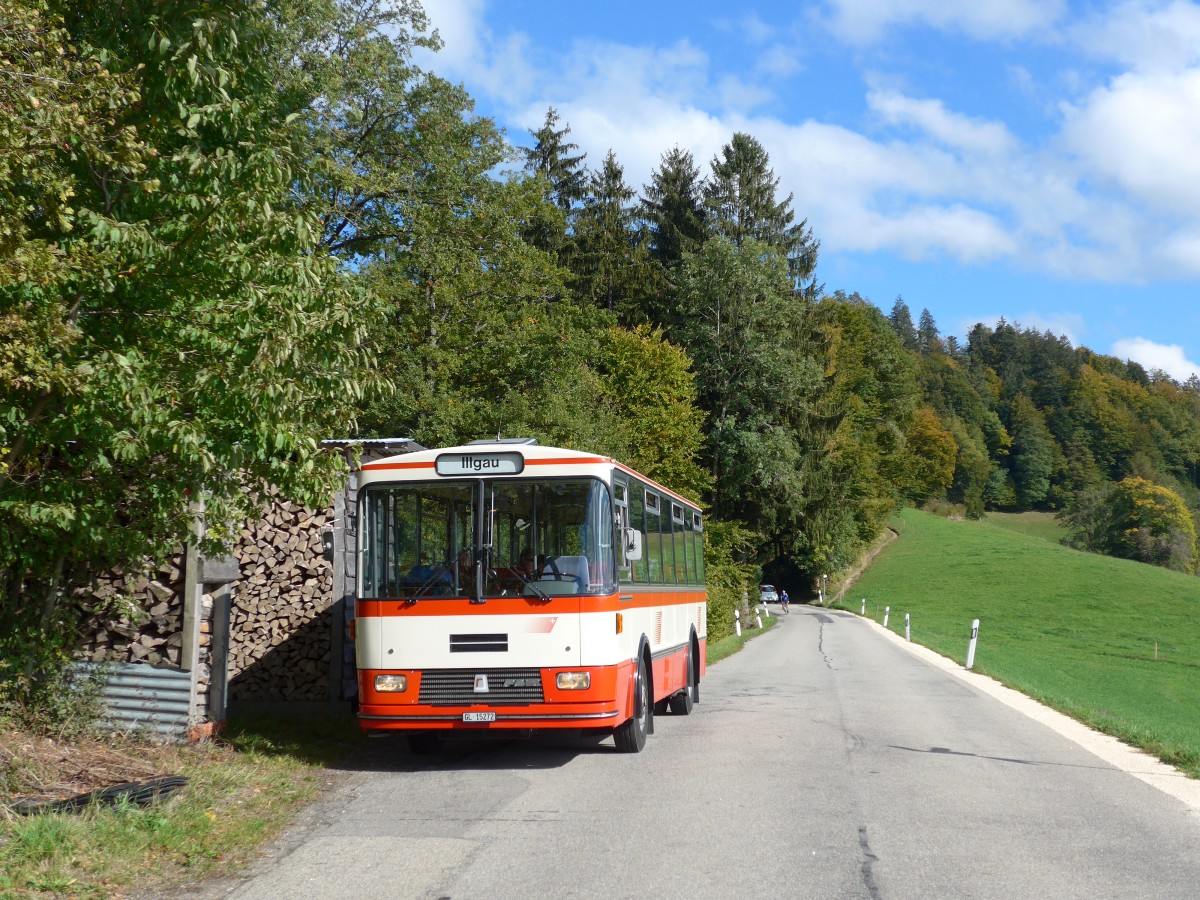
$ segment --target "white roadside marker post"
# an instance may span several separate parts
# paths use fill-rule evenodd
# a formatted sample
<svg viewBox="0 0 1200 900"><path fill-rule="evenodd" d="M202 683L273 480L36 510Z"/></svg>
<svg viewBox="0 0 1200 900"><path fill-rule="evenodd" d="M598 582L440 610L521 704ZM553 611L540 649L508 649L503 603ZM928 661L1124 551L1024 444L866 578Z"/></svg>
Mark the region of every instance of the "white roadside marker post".
<svg viewBox="0 0 1200 900"><path fill-rule="evenodd" d="M905 633L907 641L911 642L910 614L905 612Z"/></svg>
<svg viewBox="0 0 1200 900"><path fill-rule="evenodd" d="M736 634L739 638L742 634L742 631L740 619L740 610L735 610L735 624Z"/></svg>
<svg viewBox="0 0 1200 900"><path fill-rule="evenodd" d="M980 621L975 618L972 623L972 627L965 668L972 669L974 661Z"/></svg>
<svg viewBox="0 0 1200 900"><path fill-rule="evenodd" d="M885 606L885 613L883 621L883 627L887 629L890 612L890 606Z"/></svg>
<svg viewBox="0 0 1200 900"><path fill-rule="evenodd" d="M761 616L756 613L756 623L758 628L761 629L763 625Z"/></svg>
<svg viewBox="0 0 1200 900"><path fill-rule="evenodd" d="M865 615L866 602L866 598L863 598L862 601L861 611L861 615Z"/></svg>

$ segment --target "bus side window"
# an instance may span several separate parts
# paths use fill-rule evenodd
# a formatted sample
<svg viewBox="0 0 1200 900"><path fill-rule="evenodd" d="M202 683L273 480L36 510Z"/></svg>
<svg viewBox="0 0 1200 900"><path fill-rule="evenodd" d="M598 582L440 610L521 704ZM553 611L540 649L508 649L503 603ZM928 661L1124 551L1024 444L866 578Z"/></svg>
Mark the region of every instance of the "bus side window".
<svg viewBox="0 0 1200 900"><path fill-rule="evenodd" d="M671 528L672 538L671 542L674 553L674 582L683 585L688 583L688 578L686 554L687 549L684 516L685 510L679 505L672 502Z"/></svg>
<svg viewBox="0 0 1200 900"><path fill-rule="evenodd" d="M663 560L663 547L662 540L663 522L661 497L648 488L645 492L646 508L646 554L648 566L647 581L654 584L662 584L666 582ZM667 528L669 534L669 524Z"/></svg>
<svg viewBox="0 0 1200 900"><path fill-rule="evenodd" d="M660 498L662 513L659 518L662 544L662 566L663 576L660 580L668 584L673 584L677 582L675 563L675 553L676 549L672 530L673 526L670 508L673 504L666 498Z"/></svg>
<svg viewBox="0 0 1200 900"><path fill-rule="evenodd" d="M642 543L643 551L640 559L634 561L632 568L633 580L638 583L646 583L648 579L648 544L646 538L646 521L643 488L639 485L634 485L629 499L630 505L630 527L642 533Z"/></svg>
<svg viewBox="0 0 1200 900"><path fill-rule="evenodd" d="M633 579L632 562L626 556L626 546L625 535L626 529L630 527L629 488L627 483L618 479L613 482L613 499L615 511L615 524L616 560L618 581L622 583L630 583Z"/></svg>

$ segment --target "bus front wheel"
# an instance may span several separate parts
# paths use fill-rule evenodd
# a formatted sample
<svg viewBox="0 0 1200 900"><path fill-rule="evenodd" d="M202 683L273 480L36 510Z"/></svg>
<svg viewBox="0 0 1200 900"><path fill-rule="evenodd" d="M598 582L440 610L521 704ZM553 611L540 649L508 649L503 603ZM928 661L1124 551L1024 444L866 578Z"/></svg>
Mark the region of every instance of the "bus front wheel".
<svg viewBox="0 0 1200 900"><path fill-rule="evenodd" d="M614 737L617 749L622 752L635 753L639 752L644 748L649 730L649 718L651 714L651 705L648 680L643 656L639 654L635 675L634 694L634 709L632 717L617 728L614 733Z"/></svg>

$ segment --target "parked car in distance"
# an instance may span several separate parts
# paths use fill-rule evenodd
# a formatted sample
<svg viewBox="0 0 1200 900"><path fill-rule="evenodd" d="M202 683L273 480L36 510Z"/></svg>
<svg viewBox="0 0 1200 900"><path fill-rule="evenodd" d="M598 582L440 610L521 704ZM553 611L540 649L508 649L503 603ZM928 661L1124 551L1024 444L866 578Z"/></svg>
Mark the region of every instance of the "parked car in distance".
<svg viewBox="0 0 1200 900"><path fill-rule="evenodd" d="M759 585L760 599L760 603L774 603L779 602L778 594L774 586L769 584Z"/></svg>

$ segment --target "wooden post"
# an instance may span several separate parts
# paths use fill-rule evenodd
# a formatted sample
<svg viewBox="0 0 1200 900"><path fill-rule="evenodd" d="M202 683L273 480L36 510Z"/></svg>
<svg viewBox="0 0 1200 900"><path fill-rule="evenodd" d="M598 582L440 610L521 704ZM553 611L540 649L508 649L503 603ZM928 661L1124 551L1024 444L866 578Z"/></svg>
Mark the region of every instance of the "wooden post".
<svg viewBox="0 0 1200 900"><path fill-rule="evenodd" d="M195 541L185 546L184 579L182 594L183 615L181 628L182 634L180 669L191 673L188 710L188 722L189 728L200 723L206 714L201 708L198 679L199 675L201 603L202 588L199 571L200 565L199 549Z"/></svg>

